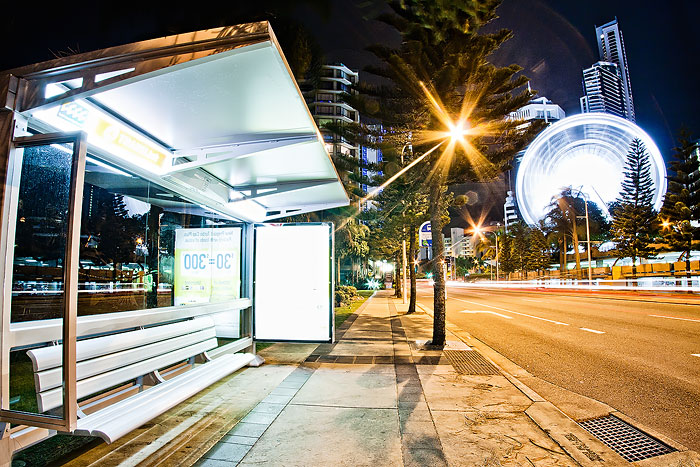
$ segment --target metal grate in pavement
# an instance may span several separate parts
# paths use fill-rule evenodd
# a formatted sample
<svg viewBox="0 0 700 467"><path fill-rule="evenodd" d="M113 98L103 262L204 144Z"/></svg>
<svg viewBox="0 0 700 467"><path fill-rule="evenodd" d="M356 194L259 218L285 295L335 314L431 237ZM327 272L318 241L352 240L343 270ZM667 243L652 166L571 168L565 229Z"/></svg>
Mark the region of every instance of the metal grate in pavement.
<svg viewBox="0 0 700 467"><path fill-rule="evenodd" d="M444 354L458 373L472 375L501 375L500 371L492 363L487 360L479 353L473 350L444 350Z"/></svg>
<svg viewBox="0 0 700 467"><path fill-rule="evenodd" d="M585 421L579 423L582 427L602 441L606 445L619 454L626 460L630 462L634 462L652 457L670 453L676 451L673 448L653 438L618 418L611 415Z"/></svg>

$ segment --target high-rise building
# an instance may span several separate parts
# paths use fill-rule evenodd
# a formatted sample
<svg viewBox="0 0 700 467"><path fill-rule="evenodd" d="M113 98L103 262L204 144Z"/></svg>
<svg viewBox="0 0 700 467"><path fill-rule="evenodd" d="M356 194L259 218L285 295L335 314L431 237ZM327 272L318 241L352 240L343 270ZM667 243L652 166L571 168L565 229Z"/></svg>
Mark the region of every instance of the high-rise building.
<svg viewBox="0 0 700 467"><path fill-rule="evenodd" d="M558 105L554 103L546 97L541 97L530 100L527 104L516 111L510 113L508 119L513 120L519 120L523 121L523 125L529 125L536 121L543 121L550 125L566 117L564 110ZM513 168L506 173L507 183L507 194L504 205L504 217L506 232L509 225L521 219L519 213L514 195L515 179L519 164L526 150L521 150L515 157L513 163Z"/></svg>
<svg viewBox="0 0 700 467"><path fill-rule="evenodd" d="M524 106L515 111L510 113L508 118L511 120L521 120L526 124L528 124L535 120L543 120L548 123L553 123L565 117L565 113L561 107L545 97L540 97L531 100Z"/></svg>
<svg viewBox="0 0 700 467"><path fill-rule="evenodd" d="M635 118L635 113L628 67L624 45L623 37L616 19L596 28L596 36L599 52L600 61L583 71L583 89L584 95L580 100L582 112L604 112L616 115L634 122Z"/></svg>
<svg viewBox="0 0 700 467"><path fill-rule="evenodd" d="M518 212L513 191L508 191L506 199L504 205L504 215L505 227L506 233L508 230L508 226L520 220L520 216Z"/></svg>
<svg viewBox="0 0 700 467"><path fill-rule="evenodd" d="M326 124L330 123L338 125L360 123L360 116L358 111L343 100L343 94L350 94L356 91L351 88L359 82L359 73L340 63L323 65L318 88L313 88L308 80L300 83L310 110L316 121L326 143L326 148L331 155L358 158L362 164L377 164L382 162L382 151L376 147L360 146L335 133L324 128ZM365 192L371 191L373 187L364 182L376 174L366 168L361 168L361 174L364 178L363 183L359 183L360 189ZM371 201L362 204L361 208L365 210L373 206Z"/></svg>
<svg viewBox="0 0 700 467"><path fill-rule="evenodd" d="M624 95L624 90L619 73L619 68L615 63L609 62L598 62L591 67L583 71L583 83L584 95L580 100L582 113L593 112L603 112L608 113L632 120L629 116Z"/></svg>
<svg viewBox="0 0 700 467"><path fill-rule="evenodd" d="M446 236L443 231L444 254L455 258L462 257L474 256L474 252L472 242L472 236L469 235L465 235L465 229L456 227L450 228L450 235Z"/></svg>
<svg viewBox="0 0 700 467"><path fill-rule="evenodd" d="M620 78L621 78L627 116L630 121L635 121L635 113L629 71L622 32L620 31L617 17L614 20L596 28L596 34L600 59L602 61L613 63L617 65Z"/></svg>
<svg viewBox="0 0 700 467"><path fill-rule="evenodd" d="M340 124L347 123L360 123L359 114L354 108L342 100L342 94L352 92L351 86L357 84L360 75L341 63L329 65L323 65L321 73L320 82L317 89L313 89L304 93L310 110L316 121L326 143L326 147L330 155L340 155L357 158L359 154L359 146L353 144L342 137L324 129L324 125L328 123Z"/></svg>

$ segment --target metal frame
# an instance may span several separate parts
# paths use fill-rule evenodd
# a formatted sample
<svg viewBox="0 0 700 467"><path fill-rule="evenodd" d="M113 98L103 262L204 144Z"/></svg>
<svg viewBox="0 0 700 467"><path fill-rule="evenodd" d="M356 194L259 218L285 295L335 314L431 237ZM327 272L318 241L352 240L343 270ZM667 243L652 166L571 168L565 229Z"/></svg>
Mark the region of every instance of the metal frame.
<svg viewBox="0 0 700 467"><path fill-rule="evenodd" d="M334 290L335 286L334 275L334 224L330 222L313 222L305 223L296 222L292 223L288 223L274 224L278 226L306 226L323 225L329 227L329 246L330 250L329 263L329 307L330 311L329 316L329 340L294 340L296 339L283 340L257 339L255 333L255 307L253 307L252 320L253 324L252 331L252 336L254 341L265 342L283 342L306 343L334 343L335 331ZM253 268L252 269L252 295L254 305L255 303L255 272L256 268L255 253L257 246L257 235L254 235L255 239L252 255ZM251 227L256 234L258 227L262 227L266 224L252 224Z"/></svg>
<svg viewBox="0 0 700 467"><path fill-rule="evenodd" d="M246 326L240 333L249 333L251 338L251 343L249 348L250 352L255 354L254 321L254 244L255 235L253 224L246 223L243 228L242 243L241 266L241 287L242 285L241 295L251 300L251 306L247 309L242 311L243 318L240 322Z"/></svg>
<svg viewBox="0 0 700 467"><path fill-rule="evenodd" d="M266 151L301 144L313 142L317 141L317 134L310 135L284 136L236 143L223 146L211 147L193 150L179 150L174 152L173 165L165 172L172 173L186 171L229 160L247 157L258 152ZM178 157L186 157L193 160L178 164L174 163Z"/></svg>
<svg viewBox="0 0 700 467"><path fill-rule="evenodd" d="M42 428L64 431L73 431L77 423L76 362L77 297L80 225L82 210L82 200L87 143L87 136L83 131L73 133L57 133L15 137L10 145L6 186L10 193L5 192L4 216L5 228L2 234L6 239L3 243L5 247L4 280L2 363L3 382L0 418L6 422L26 424ZM32 414L9 409L9 360L4 357L11 350L8 333L11 316L10 310L12 293L12 267L14 259L14 241L22 157L22 148L63 143L72 143L73 147L69 199L69 215L63 273L64 287L62 340L63 344L63 363L62 367L63 387L63 418L44 415Z"/></svg>

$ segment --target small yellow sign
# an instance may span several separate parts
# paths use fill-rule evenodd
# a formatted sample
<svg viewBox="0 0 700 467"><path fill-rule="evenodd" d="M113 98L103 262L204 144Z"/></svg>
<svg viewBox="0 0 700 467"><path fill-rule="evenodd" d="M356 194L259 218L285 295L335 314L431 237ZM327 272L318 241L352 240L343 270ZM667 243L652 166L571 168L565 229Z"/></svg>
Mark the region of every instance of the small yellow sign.
<svg viewBox="0 0 700 467"><path fill-rule="evenodd" d="M96 135L104 140L137 157L147 161L162 168L168 157L168 155L156 149L145 142L126 132L117 126L103 119L99 118L95 129Z"/></svg>

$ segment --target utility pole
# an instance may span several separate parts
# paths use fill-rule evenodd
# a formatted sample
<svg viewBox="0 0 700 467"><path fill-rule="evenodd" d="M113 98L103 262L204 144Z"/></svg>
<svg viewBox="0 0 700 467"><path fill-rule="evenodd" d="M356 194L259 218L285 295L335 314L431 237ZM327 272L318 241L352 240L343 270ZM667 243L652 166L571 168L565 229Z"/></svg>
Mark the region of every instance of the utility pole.
<svg viewBox="0 0 700 467"><path fill-rule="evenodd" d="M589 286L592 282L592 275L591 252L591 243L590 238L589 219L587 203L587 200L584 196L585 212L586 221L587 241L587 250L588 256L587 254L588 264L588 272Z"/></svg>

